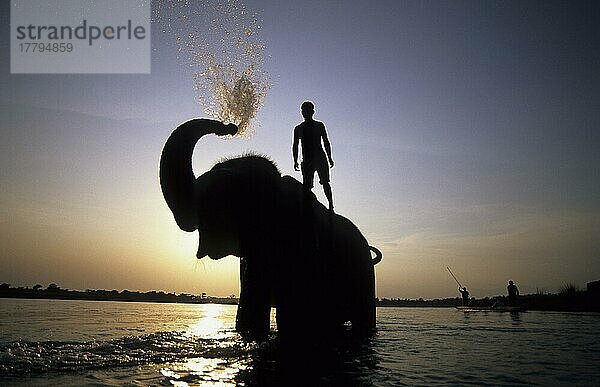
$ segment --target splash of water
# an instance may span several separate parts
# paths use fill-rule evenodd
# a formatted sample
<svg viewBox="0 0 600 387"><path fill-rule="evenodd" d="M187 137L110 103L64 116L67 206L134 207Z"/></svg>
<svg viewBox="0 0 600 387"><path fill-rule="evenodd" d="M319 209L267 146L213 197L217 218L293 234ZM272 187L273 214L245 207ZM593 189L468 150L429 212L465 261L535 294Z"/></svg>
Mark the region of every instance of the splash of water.
<svg viewBox="0 0 600 387"><path fill-rule="evenodd" d="M180 56L186 66L192 70L193 84L197 100L207 115L224 122L233 122L240 128L237 135L250 136L255 131L252 122L262 105L270 86L268 74L264 71L263 66L266 47L260 36L261 28L257 14L250 12L240 0L221 0L197 3L186 0L171 1L159 0L153 10L153 20L161 25L163 33L172 35L177 43Z"/></svg>

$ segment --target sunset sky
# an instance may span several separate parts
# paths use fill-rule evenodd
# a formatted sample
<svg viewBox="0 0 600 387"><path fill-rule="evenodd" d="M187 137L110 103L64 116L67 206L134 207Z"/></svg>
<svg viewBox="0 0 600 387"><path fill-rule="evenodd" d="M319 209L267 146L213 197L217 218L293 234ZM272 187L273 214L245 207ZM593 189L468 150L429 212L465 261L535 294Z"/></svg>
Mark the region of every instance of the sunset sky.
<svg viewBox="0 0 600 387"><path fill-rule="evenodd" d="M316 104L315 118L326 124L333 150L332 186L337 212L353 221L385 257L376 268L378 297L434 298L459 295L445 267L449 266L475 297L506 293L506 282L512 278L523 292L554 291L567 282L584 288L586 282L600 279L600 2L507 1L373 1L365 2L295 1L247 1L247 8L260 14L262 38L267 46L264 66L272 84L255 122L256 134L248 139L202 138L193 159L197 176L221 158L252 150L271 156L283 173L302 179L293 169L291 147L293 127L301 121L300 102L309 99ZM191 69L178 59L175 38L153 23L151 75L10 75L9 2L0 3L0 162L0 281L22 286L54 282L70 289L164 290L225 296L239 293L238 259L231 256L219 261L195 260L198 235L179 230L161 194L158 178L158 162L165 139L180 122L205 114L195 98ZM314 191L326 203L320 185Z"/></svg>

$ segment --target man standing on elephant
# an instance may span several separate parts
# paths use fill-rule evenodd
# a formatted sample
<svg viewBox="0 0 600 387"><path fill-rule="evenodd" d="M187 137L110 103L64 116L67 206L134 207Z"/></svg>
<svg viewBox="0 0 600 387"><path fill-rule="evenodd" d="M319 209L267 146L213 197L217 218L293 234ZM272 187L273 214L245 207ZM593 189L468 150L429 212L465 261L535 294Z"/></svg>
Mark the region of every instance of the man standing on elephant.
<svg viewBox="0 0 600 387"><path fill-rule="evenodd" d="M300 170L298 163L298 144L301 140L302 146L302 161L301 166L303 178L303 185L306 190L311 190L313 187L314 175L315 171L318 173L320 184L322 184L324 191L329 203L329 210L333 213L333 205L332 192L330 182L329 168L335 166L331 154L331 147L324 124L319 121L313 120L314 108L314 104L309 101L304 101L301 106L301 110L305 121L295 127L292 151L294 160L294 168L296 171Z"/></svg>

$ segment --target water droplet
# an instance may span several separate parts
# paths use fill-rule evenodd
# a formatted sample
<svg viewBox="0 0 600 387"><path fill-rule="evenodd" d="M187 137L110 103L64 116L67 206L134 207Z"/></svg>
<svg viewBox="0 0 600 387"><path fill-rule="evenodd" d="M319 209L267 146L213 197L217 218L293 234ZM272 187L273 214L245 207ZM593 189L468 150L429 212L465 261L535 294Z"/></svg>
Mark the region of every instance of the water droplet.
<svg viewBox="0 0 600 387"><path fill-rule="evenodd" d="M268 76L262 67L266 47L259 34L260 27L256 13L249 12L240 0L219 0L203 3L191 3L187 0L177 1L158 0L157 13L167 13L168 20L176 20L173 25L169 24L169 32L174 34L180 51L186 50L185 67L194 68L193 79L193 87L196 92L196 97L206 115L222 121L236 123L240 128L238 135L251 135L250 124L262 104L270 86Z"/></svg>

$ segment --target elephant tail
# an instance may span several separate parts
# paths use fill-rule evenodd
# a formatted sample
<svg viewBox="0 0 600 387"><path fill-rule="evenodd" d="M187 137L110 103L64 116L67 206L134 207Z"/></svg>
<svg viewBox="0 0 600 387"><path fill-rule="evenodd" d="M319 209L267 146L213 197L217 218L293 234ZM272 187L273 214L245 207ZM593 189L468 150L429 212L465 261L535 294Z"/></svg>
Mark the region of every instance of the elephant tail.
<svg viewBox="0 0 600 387"><path fill-rule="evenodd" d="M379 263L382 259L382 254L380 250L373 246L369 246L369 250L375 253L376 255L372 260L372 264L375 265Z"/></svg>

